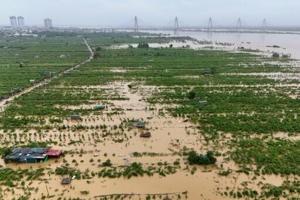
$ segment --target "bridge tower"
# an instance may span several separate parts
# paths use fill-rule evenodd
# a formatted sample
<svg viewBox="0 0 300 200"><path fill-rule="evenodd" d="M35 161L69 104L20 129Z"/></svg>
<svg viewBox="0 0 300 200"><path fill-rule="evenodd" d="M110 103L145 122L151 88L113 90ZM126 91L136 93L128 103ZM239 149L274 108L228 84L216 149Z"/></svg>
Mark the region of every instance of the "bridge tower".
<svg viewBox="0 0 300 200"><path fill-rule="evenodd" d="M242 26L242 22L241 18L238 18L236 27L237 31L241 31Z"/></svg>
<svg viewBox="0 0 300 200"><path fill-rule="evenodd" d="M210 16L208 23L208 30L207 28L208 32L211 32L213 28L213 21L211 17Z"/></svg>
<svg viewBox="0 0 300 200"><path fill-rule="evenodd" d="M265 31L266 31L268 24L267 25L267 21L264 17L262 24L262 30Z"/></svg>
<svg viewBox="0 0 300 200"><path fill-rule="evenodd" d="M179 21L177 16L175 17L174 26L174 35L178 35L177 34L179 30Z"/></svg>
<svg viewBox="0 0 300 200"><path fill-rule="evenodd" d="M135 33L139 32L138 18L136 15L134 18L134 32L137 32Z"/></svg>

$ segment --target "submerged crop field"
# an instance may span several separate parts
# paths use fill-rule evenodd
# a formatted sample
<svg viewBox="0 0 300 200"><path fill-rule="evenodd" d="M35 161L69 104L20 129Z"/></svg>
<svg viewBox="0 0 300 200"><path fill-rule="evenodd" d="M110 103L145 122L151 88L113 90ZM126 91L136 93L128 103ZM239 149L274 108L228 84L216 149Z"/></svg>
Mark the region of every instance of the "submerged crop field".
<svg viewBox="0 0 300 200"><path fill-rule="evenodd" d="M286 199L295 200L300 198L300 99L297 61L287 58L275 58L263 52L249 51L228 51L223 48L211 48L210 43L206 41L199 41L189 37L170 37L161 35L124 33L84 33L80 34L54 33L46 33L33 37L4 37L0 39L0 96L4 97L14 94L14 89L22 90L55 73L62 73L62 75L13 99L0 114L0 152L3 157L14 147L53 147L64 151L64 157L35 164L6 163L0 160L0 198L11 199L190 199ZM65 71L71 67L85 60L92 55L91 61L82 64L73 71ZM72 180L69 185L61 185L61 179L69 176ZM92 47L93 51L91 55L86 46L83 39Z"/></svg>

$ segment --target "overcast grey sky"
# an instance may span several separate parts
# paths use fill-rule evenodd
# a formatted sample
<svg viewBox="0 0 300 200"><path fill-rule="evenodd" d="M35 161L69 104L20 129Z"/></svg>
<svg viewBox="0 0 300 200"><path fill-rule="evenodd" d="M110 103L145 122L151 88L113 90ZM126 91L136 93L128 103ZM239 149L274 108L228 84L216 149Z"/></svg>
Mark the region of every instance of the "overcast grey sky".
<svg viewBox="0 0 300 200"><path fill-rule="evenodd" d="M28 25L41 25L44 18L48 17L52 18L55 25L75 25L98 26L125 26L131 25L135 14L139 17L140 24L148 26L159 25L172 25L174 17L178 16L182 25L203 25L207 24L208 18L212 16L215 24L222 25L234 25L238 17L242 18L243 24L248 25L254 25L262 23L263 18L266 18L269 24L274 25L300 25L300 0L0 0L0 25L8 25L8 17L12 15L21 15L25 17L25 23Z"/></svg>

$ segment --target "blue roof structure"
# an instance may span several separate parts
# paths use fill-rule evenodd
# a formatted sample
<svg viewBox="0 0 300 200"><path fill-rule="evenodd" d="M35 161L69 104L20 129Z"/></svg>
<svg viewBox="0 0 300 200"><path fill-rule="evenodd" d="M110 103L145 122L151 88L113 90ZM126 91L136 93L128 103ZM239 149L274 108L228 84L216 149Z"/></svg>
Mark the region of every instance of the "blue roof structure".
<svg viewBox="0 0 300 200"><path fill-rule="evenodd" d="M46 148L14 148L11 153L5 157L5 161L8 162L29 163L33 163L46 161L48 159L48 155L46 153L48 149Z"/></svg>

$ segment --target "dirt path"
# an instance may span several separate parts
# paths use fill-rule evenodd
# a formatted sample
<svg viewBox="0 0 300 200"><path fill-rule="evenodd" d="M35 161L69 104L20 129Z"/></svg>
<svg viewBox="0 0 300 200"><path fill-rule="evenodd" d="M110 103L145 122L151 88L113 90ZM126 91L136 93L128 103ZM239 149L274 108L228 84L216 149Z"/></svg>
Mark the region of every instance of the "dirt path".
<svg viewBox="0 0 300 200"><path fill-rule="evenodd" d="M62 76L66 73L68 73L91 61L94 57L94 53L92 49L88 43L86 39L83 39L85 44L87 47L90 53L90 54L89 58L88 58L82 62L65 70L50 78L45 79L30 86L24 89L24 90L9 97L0 101L0 113L5 111L5 110L10 104L13 100L23 95L28 93L37 88L48 84L53 80L58 78Z"/></svg>

